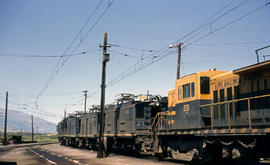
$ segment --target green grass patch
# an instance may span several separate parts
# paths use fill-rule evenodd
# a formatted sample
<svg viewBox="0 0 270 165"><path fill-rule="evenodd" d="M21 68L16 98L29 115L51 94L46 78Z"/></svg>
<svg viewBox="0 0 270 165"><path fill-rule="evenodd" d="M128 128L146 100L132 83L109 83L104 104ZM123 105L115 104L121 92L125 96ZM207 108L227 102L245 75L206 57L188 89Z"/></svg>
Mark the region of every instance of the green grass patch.
<svg viewBox="0 0 270 165"><path fill-rule="evenodd" d="M36 141L40 143L45 142L58 142L58 140L57 135L47 134L35 134L34 137L34 141ZM25 134L27 135L22 135L22 141L31 141L32 139L32 138L31 134Z"/></svg>

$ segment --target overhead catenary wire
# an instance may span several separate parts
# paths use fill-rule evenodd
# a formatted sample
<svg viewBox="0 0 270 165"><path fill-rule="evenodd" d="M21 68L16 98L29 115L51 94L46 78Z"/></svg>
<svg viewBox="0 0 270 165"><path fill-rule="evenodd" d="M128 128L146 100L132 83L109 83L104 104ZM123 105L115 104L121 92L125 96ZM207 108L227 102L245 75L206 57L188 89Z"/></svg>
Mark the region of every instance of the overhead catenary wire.
<svg viewBox="0 0 270 165"><path fill-rule="evenodd" d="M37 102L40 96L41 96L51 83L60 70L62 69L64 65L70 58L71 57L70 54L73 54L79 47L90 33L101 19L109 9L113 3L115 1L113 0L111 1L110 1L108 5L105 9L93 24L87 32L80 40L80 41L71 52L68 56L62 57L61 56L57 63L57 64L54 69L49 78L43 87L40 92L37 96L35 102L35 103L38 108ZM67 54L66 53L71 47L75 41L78 37L86 26L91 18L92 18L103 1L104 0L101 0L96 7L89 17L86 22L83 26L79 32L68 47L64 52L63 54Z"/></svg>
<svg viewBox="0 0 270 165"><path fill-rule="evenodd" d="M232 8L225 12L226 12L215 18L214 18L216 16L220 13L225 9L230 6L231 3L232 3L233 1L230 2L215 14L214 14L214 17L211 17L211 19L209 19L207 21L205 21L205 23L198 27L197 29L195 29L191 34L183 38L182 38L177 41L177 43L181 41L183 42L183 39L186 44L188 41L192 40L194 37L198 36L200 34L204 31L210 27L210 31L212 31L212 25L221 19L222 18L229 14L235 10L239 8L251 0L245 0L245 1L243 1L238 4L232 7ZM212 18L214 18L213 20L211 20ZM184 40L185 38L187 38L186 40ZM209 23L208 21L210 21ZM188 39L187 37L189 37ZM211 21L210 20L211 20ZM190 37L189 36L190 36Z"/></svg>
<svg viewBox="0 0 270 165"><path fill-rule="evenodd" d="M39 110L34 112L35 108L34 104L33 106L32 106L27 103L25 103L21 101L19 101L13 98L9 98L9 101L10 109L14 109L13 108L17 110L18 111L23 112L28 111L28 113L43 115L44 115L57 118L60 117L60 114L57 114L46 111L43 111ZM1 99L3 99L2 97Z"/></svg>
<svg viewBox="0 0 270 165"><path fill-rule="evenodd" d="M219 31L236 22L256 12L270 4L270 2L268 2L255 9L241 16L236 19L235 19L232 21L220 27L215 29L215 30L210 32L205 35L204 35L201 37L191 42L186 44L185 46L188 46L197 42Z"/></svg>
<svg viewBox="0 0 270 165"><path fill-rule="evenodd" d="M1 57L13 57L28 58L51 58L64 57L68 55L59 55L61 56L57 55L33 55L35 54L30 55L24 54L20 54L8 53L6 54L0 54ZM77 56L87 54L87 52L80 52L82 53L76 53L70 55L72 56Z"/></svg>
<svg viewBox="0 0 270 165"><path fill-rule="evenodd" d="M270 41L240 41L236 42L232 42L216 43L194 43L190 45L205 46L225 46L238 45L242 45L257 44L266 43L270 43Z"/></svg>
<svg viewBox="0 0 270 165"><path fill-rule="evenodd" d="M110 81L109 81L107 86L111 86L115 84L125 78L143 69L160 60L172 54L173 53L167 53L168 48L166 49L163 48L159 50L161 51L155 52L155 54L158 58L152 60L145 63L142 66L138 67L137 64L139 64L141 60L140 60L130 67L124 72L119 75L115 78ZM194 43L208 36L238 21L259 10L268 5L269 3L269 2L256 9L232 21L213 31L209 34L206 36L201 37L193 42L190 43L186 45L185 46L191 45L189 44ZM223 16L226 14L239 7L245 3L241 3L236 6L222 15ZM161 54L160 56L157 56L156 53ZM189 35L187 35L182 38L182 39L187 37ZM221 16L217 18L221 19ZM243 2L247 2L249 1L245 1Z"/></svg>
<svg viewBox="0 0 270 165"><path fill-rule="evenodd" d="M100 6L102 4L103 0L100 0L100 1L95 8L91 13L84 24L83 25L77 34L72 41L65 50L62 55L65 55L72 46L74 43L78 38L81 34L83 30L84 30L86 26L92 18ZM49 80L51 79L57 70L60 65L60 63L63 57L59 58L59 59L53 71L52 72L50 77ZM80 42L81 44L81 41Z"/></svg>
<svg viewBox="0 0 270 165"><path fill-rule="evenodd" d="M209 21L219 14L225 9L232 4L234 0L232 0L219 10L213 15L206 20L193 30L189 33L179 39L174 42L176 44L188 37L192 35L192 34L209 25L214 23L220 19L234 10L238 8L246 3L251 0L246 0L235 6L231 9L223 14L217 18L216 18L210 22ZM162 54L168 52L169 48L168 49L168 45L167 45L162 48L147 56L147 57L152 56L158 56L155 54Z"/></svg>
<svg viewBox="0 0 270 165"><path fill-rule="evenodd" d="M210 17L207 19L193 30L176 41L174 43L176 44L182 41L186 38L190 36L199 30L212 23L214 23L213 21L218 20L216 19L214 20L210 22L209 21L220 13L234 2L234 0L232 0L228 3L214 14ZM218 19L222 18L224 15L224 13L222 17L221 15Z"/></svg>
<svg viewBox="0 0 270 165"><path fill-rule="evenodd" d="M134 56L124 53L122 53L117 51L111 50L107 50L110 52L114 53L115 54L119 54L119 55L131 58L136 59L141 59L138 57Z"/></svg>
<svg viewBox="0 0 270 165"><path fill-rule="evenodd" d="M144 59L139 59L136 63L131 66L126 70L122 73L111 80L107 83L107 87L109 87L113 85L127 77L143 69L160 60L163 58L173 54L173 52L169 53L167 52L169 51L168 44L160 49L151 53L151 54L145 57L144 58ZM182 40L186 38L191 35L205 26L209 24L209 21L225 9L235 0L232 0L212 16L205 21L192 31L186 35L174 42L177 43ZM142 60L146 60L145 59L149 59L150 61L145 63L139 67L138 64L141 64ZM129 48L131 47L121 46L117 44L112 44L110 45L124 48ZM89 97L90 97L94 96L97 92L98 91L94 91ZM142 51L142 49L135 48L134 50L138 50ZM220 16L219 19L223 17L221 16ZM236 6L235 10L237 8ZM148 58L151 57L153 58Z"/></svg>
<svg viewBox="0 0 270 165"><path fill-rule="evenodd" d="M134 50L141 51L149 52L153 52L156 50L148 49L136 48L132 47L124 46L118 44L108 43L108 45L116 47L118 47L126 49Z"/></svg>

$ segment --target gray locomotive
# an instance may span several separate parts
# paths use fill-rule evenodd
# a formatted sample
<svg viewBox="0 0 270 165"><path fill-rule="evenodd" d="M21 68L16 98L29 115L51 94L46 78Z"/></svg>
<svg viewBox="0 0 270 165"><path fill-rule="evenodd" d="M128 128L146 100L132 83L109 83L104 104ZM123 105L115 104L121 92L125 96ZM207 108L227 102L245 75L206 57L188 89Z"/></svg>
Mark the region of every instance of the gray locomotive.
<svg viewBox="0 0 270 165"><path fill-rule="evenodd" d="M157 113L167 110L167 98L158 96L147 95L135 96L131 94L122 93L118 97L115 104L107 105L105 112L104 143L107 152L116 151L129 151L140 154L153 154L153 144L151 139L152 135L152 124ZM99 135L99 122L100 108L97 106L91 108L88 113L76 112L75 114L71 114L60 122L57 127L59 140L61 144L71 145L81 147L85 146L87 148L95 150L97 147L97 138Z"/></svg>

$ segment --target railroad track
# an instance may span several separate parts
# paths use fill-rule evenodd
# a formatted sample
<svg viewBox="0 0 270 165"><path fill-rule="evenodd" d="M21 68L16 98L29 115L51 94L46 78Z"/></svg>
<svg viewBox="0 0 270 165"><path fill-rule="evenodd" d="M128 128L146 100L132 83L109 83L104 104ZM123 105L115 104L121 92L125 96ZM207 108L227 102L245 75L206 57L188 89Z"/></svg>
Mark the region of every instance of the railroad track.
<svg viewBox="0 0 270 165"><path fill-rule="evenodd" d="M78 160L73 159L69 157L49 151L45 150L40 147L28 147L27 150L34 154L37 158L47 162L48 163L54 165L88 165L82 163Z"/></svg>
<svg viewBox="0 0 270 165"><path fill-rule="evenodd" d="M24 147L29 147L39 145L43 145L54 144L58 144L56 143L49 142L47 143L35 143L21 144L16 144L8 145L4 146L6 145L1 145L0 148L0 152L4 152L12 149Z"/></svg>

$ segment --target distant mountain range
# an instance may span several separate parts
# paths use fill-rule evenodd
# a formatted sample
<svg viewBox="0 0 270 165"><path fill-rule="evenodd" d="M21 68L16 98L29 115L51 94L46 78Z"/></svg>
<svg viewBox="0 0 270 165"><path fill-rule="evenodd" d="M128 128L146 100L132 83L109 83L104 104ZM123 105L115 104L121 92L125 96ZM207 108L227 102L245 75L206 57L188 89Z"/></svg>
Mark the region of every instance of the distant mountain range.
<svg viewBox="0 0 270 165"><path fill-rule="evenodd" d="M31 132L32 128L31 123L31 115L29 115L23 112L12 110L8 110L8 118L7 127L8 131L14 132L16 131ZM34 132L39 133L55 133L56 131L56 124L52 123L40 118L35 117L33 118L34 128ZM0 122L0 131L3 132L4 128L4 109L0 109L0 115L1 113Z"/></svg>

